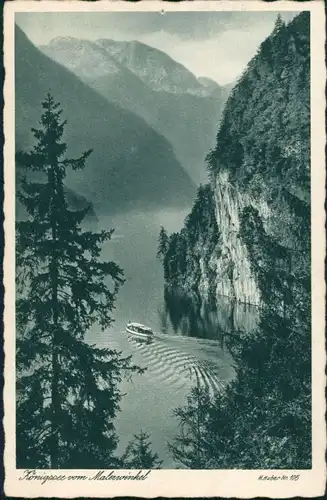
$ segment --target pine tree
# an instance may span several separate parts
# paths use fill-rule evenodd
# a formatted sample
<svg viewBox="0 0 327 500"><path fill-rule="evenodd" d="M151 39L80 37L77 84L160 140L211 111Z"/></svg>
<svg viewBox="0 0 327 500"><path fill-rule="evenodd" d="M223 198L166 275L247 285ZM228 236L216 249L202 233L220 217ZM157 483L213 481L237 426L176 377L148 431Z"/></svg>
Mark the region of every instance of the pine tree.
<svg viewBox="0 0 327 500"><path fill-rule="evenodd" d="M288 192L285 198L284 226L291 224L287 234L289 246L283 245L267 233L257 210L252 207L245 208L242 213L240 236L247 246L252 270L260 287L262 302L260 320L257 331L243 337L241 344L234 354L236 377L223 394L217 394L214 400L205 399L195 388L187 399L187 404L175 411L181 430L170 446L174 458L184 466L191 468L282 468L292 467L305 468L309 464L311 452L310 432L311 426L310 404L311 390L310 385L311 363L310 338L310 296L309 207ZM284 203L281 196L278 203Z"/></svg>
<svg viewBox="0 0 327 500"><path fill-rule="evenodd" d="M138 469L158 469L161 467L162 463L157 454L152 452L151 449L150 437L148 433L141 431L139 435L134 435L134 439L129 443L123 456L122 457L122 463L125 468Z"/></svg>
<svg viewBox="0 0 327 500"><path fill-rule="evenodd" d="M174 412L179 422L180 431L179 435L174 437L173 442L168 444L170 450L174 459L185 467L193 469L201 469L210 467L210 461L212 453L210 439L208 435L207 423L211 405L210 397L207 391L199 386L197 382L197 386L192 389L187 399L187 404L183 407L177 408Z"/></svg>
<svg viewBox="0 0 327 500"><path fill-rule="evenodd" d="M281 31L285 26L285 24L282 18L280 13L278 13L275 23L274 28L272 34L274 36L275 36L281 32Z"/></svg>
<svg viewBox="0 0 327 500"><path fill-rule="evenodd" d="M288 67L289 65L284 63L284 59L288 52L289 46L289 39L287 39L287 32L285 23L282 18L280 14L278 14L276 20L271 36L269 38L271 42L272 54L272 59L274 68L279 78L280 74L280 70L282 66ZM286 96L283 97L286 98Z"/></svg>
<svg viewBox="0 0 327 500"><path fill-rule="evenodd" d="M207 185L200 185L191 211L185 219L183 228L178 233L172 233L165 244L165 250L162 262L164 270L164 278L167 285L174 288L178 288L182 290L190 274L199 277L201 273L200 262L207 264L213 250L217 244L219 237L219 232L216 219L215 210L215 201L213 191L210 185ZM210 291L210 295L214 295L215 284L210 280L209 285ZM197 289L198 281L195 279L192 288Z"/></svg>
<svg viewBox="0 0 327 500"><path fill-rule="evenodd" d="M169 238L166 230L162 225L160 231L158 241L158 243L157 258L163 261L165 257L168 247L169 242Z"/></svg>
<svg viewBox="0 0 327 500"><path fill-rule="evenodd" d="M129 357L124 358L116 350L96 348L85 341L85 334L94 323L104 330L114 321L111 314L117 292L124 280L122 270L113 262L103 262L100 258L102 244L111 238L112 230L95 233L82 229L81 224L89 209L74 211L69 210L64 193L64 182L67 169L83 169L92 150L85 151L79 158L71 159L65 156L67 146L62 140L66 121L61 120L62 111L49 93L42 104L43 111L38 129L32 129L37 144L28 152L17 152L17 161L25 172L35 171L44 176L44 182L34 182L23 177L18 195L27 212L27 220L18 222L16 230L17 296L16 306L17 342L17 467L68 467L81 468L114 466L117 462L113 454L117 445L114 422L121 397L118 385L122 377L137 369Z"/></svg>

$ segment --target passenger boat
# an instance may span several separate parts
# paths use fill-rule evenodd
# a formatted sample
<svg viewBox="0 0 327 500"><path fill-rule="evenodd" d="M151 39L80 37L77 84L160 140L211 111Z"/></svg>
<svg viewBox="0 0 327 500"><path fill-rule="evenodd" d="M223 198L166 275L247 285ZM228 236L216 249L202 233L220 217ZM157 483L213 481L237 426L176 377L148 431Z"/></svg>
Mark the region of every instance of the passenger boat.
<svg viewBox="0 0 327 500"><path fill-rule="evenodd" d="M134 322L129 322L126 326L126 332L134 336L148 340L152 339L153 337L153 333L152 329L142 324Z"/></svg>

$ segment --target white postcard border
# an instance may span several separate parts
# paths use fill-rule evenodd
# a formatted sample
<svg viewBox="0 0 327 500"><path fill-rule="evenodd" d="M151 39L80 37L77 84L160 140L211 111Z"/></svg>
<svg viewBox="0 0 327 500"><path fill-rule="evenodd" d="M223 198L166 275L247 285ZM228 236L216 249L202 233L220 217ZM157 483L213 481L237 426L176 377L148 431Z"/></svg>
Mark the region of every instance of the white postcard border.
<svg viewBox="0 0 327 500"><path fill-rule="evenodd" d="M5 220L4 224L5 236L4 271L5 298L4 302L5 346L4 428L5 434L5 492L7 496L24 497L102 497L106 498L118 496L165 497L210 497L214 496L248 498L261 496L275 498L284 498L297 496L310 497L318 496L324 493L326 478L325 449L326 445L324 388L325 384L325 285L324 281L325 235L325 214L324 210L325 188L325 96L324 91L326 72L324 59L325 21L324 4L320 1L299 3L290 1L268 3L256 1L235 2L219 2L201 1L174 3L156 1L135 3L122 2L118 0L92 3L73 1L22 1L6 3L4 14L4 51L5 79L4 94L5 98L4 121L5 137L4 160L4 173L5 191L4 208ZM46 471L47 474L66 474L67 480L48 481L41 486L40 481L19 479L24 476L24 471L16 469L15 460L15 295L15 159L14 92L14 12L75 11L81 12L120 11L164 11L300 11L307 10L311 12L311 136L312 256L312 401L313 408L312 427L313 462L311 470L168 470L153 470L144 481L82 480L67 479L73 475L84 475L93 478L97 471ZM259 475L299 475L298 481L258 480ZM126 475L127 471L115 471L116 475ZM37 471L42 475L45 471Z"/></svg>

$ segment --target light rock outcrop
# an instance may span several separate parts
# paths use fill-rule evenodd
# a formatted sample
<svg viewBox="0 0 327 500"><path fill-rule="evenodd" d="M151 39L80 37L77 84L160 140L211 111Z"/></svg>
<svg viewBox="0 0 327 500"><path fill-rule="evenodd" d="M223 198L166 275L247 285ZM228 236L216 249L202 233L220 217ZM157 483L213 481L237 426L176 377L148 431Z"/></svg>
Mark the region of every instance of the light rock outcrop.
<svg viewBox="0 0 327 500"><path fill-rule="evenodd" d="M215 212L220 235L218 246L219 250L219 257L216 258L216 296L224 295L233 298L240 302L256 305L260 305L260 293L254 277L252 273L247 249L240 237L240 218L242 210L247 206L252 206L256 208L263 219L267 219L269 215L269 208L266 202L262 200L256 200L252 198L247 194L238 190L236 186L230 183L228 177L228 172L222 172L216 177L214 188Z"/></svg>

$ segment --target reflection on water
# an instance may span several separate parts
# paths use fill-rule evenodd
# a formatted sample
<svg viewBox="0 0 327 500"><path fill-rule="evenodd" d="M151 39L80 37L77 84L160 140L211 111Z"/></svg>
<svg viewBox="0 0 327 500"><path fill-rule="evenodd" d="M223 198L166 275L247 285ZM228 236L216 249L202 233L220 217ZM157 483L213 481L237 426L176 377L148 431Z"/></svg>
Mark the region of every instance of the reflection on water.
<svg viewBox="0 0 327 500"><path fill-rule="evenodd" d="M162 266L156 257L158 235L161 223L170 232L180 228L186 214L173 212L143 213L132 213L112 217L101 216L98 227L104 229L115 228L114 238L105 245L102 254L104 259L112 259L123 268L126 280L118 295L113 312L114 323L106 332L100 333L97 329L89 332L88 340L100 346L119 350L126 356L131 355L134 363L147 369L144 374L133 376L132 381L123 381L122 388L123 398L121 404L121 411L115 425L120 439L120 453L129 440L142 429L150 433L153 449L164 462L163 467L170 468L175 466L166 444L178 433L177 422L173 415L174 409L184 403L191 387L197 385L207 388L212 395L222 390L235 375L233 359L224 341L224 336L241 329L247 331L253 329L257 320L257 308L234 303L223 297L214 303L208 303L195 296L164 290L164 283ZM125 327L128 321L141 322L154 330L154 339L149 343L126 334Z"/></svg>
<svg viewBox="0 0 327 500"><path fill-rule="evenodd" d="M155 332L219 340L222 335L241 330L248 332L253 330L258 320L258 311L256 307L251 305L236 303L227 297L220 297L210 302L202 300L193 293L186 295L177 290L165 289L162 266L156 257L158 237L161 224L165 224L169 232L178 230L178 224L182 226L184 214L168 213L159 212L155 214L131 213L118 216L114 219L102 217L100 221L102 227L106 228L115 227L115 232L112 240L105 245L103 255L104 259L112 259L120 265L124 271L126 282L119 291L113 314L115 319L114 329L122 330L128 321L140 322L152 328Z"/></svg>
<svg viewBox="0 0 327 500"><path fill-rule="evenodd" d="M227 297L220 297L206 301L202 299L195 294L186 294L178 291L165 288L164 297L164 306L158 312L160 319L162 332L167 332L172 329L176 335L177 334L218 340L223 338L225 334L232 334L239 331L250 332L256 329L259 318L259 312L257 307L232 301Z"/></svg>

